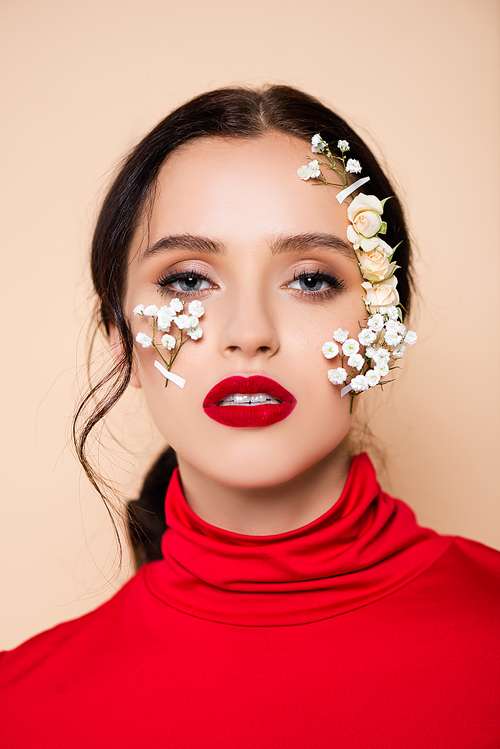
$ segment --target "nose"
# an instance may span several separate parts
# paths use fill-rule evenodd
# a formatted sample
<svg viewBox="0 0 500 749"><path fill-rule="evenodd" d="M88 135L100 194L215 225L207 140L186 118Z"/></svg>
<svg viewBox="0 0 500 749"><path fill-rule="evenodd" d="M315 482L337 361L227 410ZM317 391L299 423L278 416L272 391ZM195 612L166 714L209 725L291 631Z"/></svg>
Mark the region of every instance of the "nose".
<svg viewBox="0 0 500 749"><path fill-rule="evenodd" d="M249 359L261 356L269 358L279 350L279 339L269 300L265 299L263 294L260 298L257 294L244 292L233 298L229 309L225 310L223 323L220 338L220 351L225 356L238 354Z"/></svg>

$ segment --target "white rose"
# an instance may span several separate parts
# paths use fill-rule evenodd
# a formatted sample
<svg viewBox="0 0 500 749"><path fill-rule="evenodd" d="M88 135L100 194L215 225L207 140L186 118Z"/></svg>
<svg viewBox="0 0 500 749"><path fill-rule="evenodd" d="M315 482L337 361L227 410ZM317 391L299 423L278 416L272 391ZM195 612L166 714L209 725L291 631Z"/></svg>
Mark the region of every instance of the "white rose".
<svg viewBox="0 0 500 749"><path fill-rule="evenodd" d="M348 208L348 217L356 233L362 237L370 238L379 233L383 227L381 216L383 212L383 207L381 201L373 195L367 196L360 193L352 202Z"/></svg>
<svg viewBox="0 0 500 749"><path fill-rule="evenodd" d="M384 254L390 259L394 253L393 248L387 243L381 239L377 236L370 238L362 238L360 242L361 249L365 252L370 252L376 250Z"/></svg>
<svg viewBox="0 0 500 749"><path fill-rule="evenodd" d="M366 290L366 295L365 300L369 306L384 307L390 305L395 305L399 303L399 295L396 288L397 284L397 279L394 275L389 278L381 282L374 285L371 283L365 282L360 285Z"/></svg>
<svg viewBox="0 0 500 749"><path fill-rule="evenodd" d="M379 282L387 278L393 273L396 266L396 262L390 263L386 254L376 249L368 252L356 250L356 252L362 276L367 280L374 282Z"/></svg>

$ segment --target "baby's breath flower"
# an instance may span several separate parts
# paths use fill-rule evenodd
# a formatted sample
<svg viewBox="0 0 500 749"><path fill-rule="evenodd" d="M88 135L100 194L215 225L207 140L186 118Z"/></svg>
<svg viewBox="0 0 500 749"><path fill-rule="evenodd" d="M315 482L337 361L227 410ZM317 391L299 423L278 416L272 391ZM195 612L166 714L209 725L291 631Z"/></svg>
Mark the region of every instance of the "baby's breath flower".
<svg viewBox="0 0 500 749"><path fill-rule="evenodd" d="M383 377L387 376L389 372L389 368L388 363L384 362L380 362L374 367L374 371L378 373L382 377Z"/></svg>
<svg viewBox="0 0 500 749"><path fill-rule="evenodd" d="M364 357L360 354L352 354L348 359L348 365L358 370L359 371L363 368L365 361Z"/></svg>
<svg viewBox="0 0 500 749"><path fill-rule="evenodd" d="M326 359L332 359L336 357L339 352L339 348L337 344L333 342L326 342L322 348L322 352Z"/></svg>
<svg viewBox="0 0 500 749"><path fill-rule="evenodd" d="M328 145L319 134L315 134L311 140L311 149L313 153L322 153Z"/></svg>
<svg viewBox="0 0 500 749"><path fill-rule="evenodd" d="M190 319L188 315L183 314L176 317L173 320L179 330L184 330L182 329L190 328Z"/></svg>
<svg viewBox="0 0 500 749"><path fill-rule="evenodd" d="M349 332L340 328L339 328L334 331L333 336L334 340L341 344L342 344L347 340L349 336Z"/></svg>
<svg viewBox="0 0 500 749"><path fill-rule="evenodd" d="M379 384L381 377L380 372L375 369L371 369L366 372L365 376L368 383L369 387L373 387Z"/></svg>
<svg viewBox="0 0 500 749"><path fill-rule="evenodd" d="M183 304L182 301L177 298L173 298L175 299L172 299L169 305L172 310L176 313L182 312L183 308Z"/></svg>
<svg viewBox="0 0 500 749"><path fill-rule="evenodd" d="M361 392L367 390L369 386L366 376L362 375L358 375L351 380L351 384L352 388L355 392Z"/></svg>
<svg viewBox="0 0 500 749"><path fill-rule="evenodd" d="M319 177L321 173L318 161L314 159L307 164L302 166L298 169L297 174L301 180L307 180L311 178L315 178Z"/></svg>
<svg viewBox="0 0 500 749"><path fill-rule="evenodd" d="M193 329L189 329L186 331L188 336L193 340L197 340L201 337L203 332L201 328L199 326Z"/></svg>
<svg viewBox="0 0 500 749"><path fill-rule="evenodd" d="M386 349L382 348L377 348L374 352L372 358L377 364L386 363L390 360L390 356L391 356L390 352Z"/></svg>
<svg viewBox="0 0 500 749"><path fill-rule="evenodd" d="M384 338L386 343L390 346L396 346L401 343L402 339L402 338L399 334L388 332L386 332Z"/></svg>
<svg viewBox="0 0 500 749"><path fill-rule="evenodd" d="M149 347L152 343L152 339L149 336L142 332L139 332L136 337L136 341L140 344L145 348Z"/></svg>
<svg viewBox="0 0 500 749"><path fill-rule="evenodd" d="M161 341L162 345L169 351L173 350L176 344L176 340L174 336L167 334L166 334L162 336Z"/></svg>
<svg viewBox="0 0 500 749"><path fill-rule="evenodd" d="M348 159L346 166L346 171L350 173L360 173L362 170L362 168L359 161L354 159Z"/></svg>
<svg viewBox="0 0 500 749"><path fill-rule="evenodd" d="M169 331L172 322L175 316L175 312L168 306L162 306L158 311L157 315L157 319L158 329L161 331Z"/></svg>
<svg viewBox="0 0 500 749"><path fill-rule="evenodd" d="M386 331L389 333L394 333L399 334L399 323L394 320L390 319L386 321L384 326Z"/></svg>
<svg viewBox="0 0 500 749"><path fill-rule="evenodd" d="M372 330L365 328L358 334L358 341L362 344L360 345L366 346L372 343L376 340L376 334Z"/></svg>
<svg viewBox="0 0 500 749"><path fill-rule="evenodd" d="M342 346L343 355L350 356L359 352L359 344L357 340L353 339L347 339Z"/></svg>
<svg viewBox="0 0 500 749"><path fill-rule="evenodd" d="M198 317L192 315L190 316L189 317L189 327L192 329L196 329L194 328L198 327L199 321Z"/></svg>
<svg viewBox="0 0 500 749"><path fill-rule="evenodd" d="M370 316L367 323L368 327L375 332L379 332L383 328L384 324L384 320L383 315L377 313Z"/></svg>
<svg viewBox="0 0 500 749"><path fill-rule="evenodd" d="M379 312L386 315L387 316L392 320L398 320L399 318L397 307L393 305L388 305L390 306L380 308L378 311Z"/></svg>
<svg viewBox="0 0 500 749"><path fill-rule="evenodd" d="M348 141L344 140L339 140L337 144L337 148L342 152L350 151L350 147Z"/></svg>
<svg viewBox="0 0 500 749"><path fill-rule="evenodd" d="M145 306L142 304L140 304L134 308L133 313L134 315L143 314L145 309Z"/></svg>
<svg viewBox="0 0 500 749"><path fill-rule="evenodd" d="M347 373L344 368L338 367L340 368L332 369L328 370L328 378L331 383L335 385L339 385L344 383L347 377Z"/></svg>
<svg viewBox="0 0 500 749"><path fill-rule="evenodd" d="M393 350L392 353L392 357L395 358L402 358L405 352L405 346L403 343L399 343Z"/></svg>
<svg viewBox="0 0 500 749"><path fill-rule="evenodd" d="M366 348L365 354L366 358L373 359L378 349L374 346L370 346Z"/></svg>
<svg viewBox="0 0 500 749"><path fill-rule="evenodd" d="M194 300L189 303L188 308L189 314L197 317L201 317L204 313L204 309L201 302L198 300Z"/></svg>
<svg viewBox="0 0 500 749"><path fill-rule="evenodd" d="M156 316L156 315L158 311L158 307L157 306L153 304L154 305L148 305L148 306L144 308L143 312L144 316Z"/></svg>
<svg viewBox="0 0 500 749"><path fill-rule="evenodd" d="M413 331L408 331L405 336L403 341L409 345L413 345L417 340L417 334Z"/></svg>

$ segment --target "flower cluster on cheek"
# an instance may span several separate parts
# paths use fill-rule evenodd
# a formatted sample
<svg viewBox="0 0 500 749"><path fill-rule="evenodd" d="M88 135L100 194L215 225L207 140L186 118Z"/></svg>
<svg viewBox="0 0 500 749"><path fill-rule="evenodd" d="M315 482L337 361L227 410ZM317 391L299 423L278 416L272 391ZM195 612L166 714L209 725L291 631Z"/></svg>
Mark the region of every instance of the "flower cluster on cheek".
<svg viewBox="0 0 500 749"><path fill-rule="evenodd" d="M155 305L146 306L141 304L134 308L133 313L144 318L149 318L148 323L152 331L152 337L140 331L135 340L145 348L152 346L156 351L166 366L167 371L169 372L182 347L189 339L194 340L201 338L203 332L199 324L199 319L204 313L204 308L199 300L194 300L189 303L188 308L189 314L182 314L184 309L184 301L174 297L168 306L163 306L159 308ZM160 349L156 339L157 333L161 335L160 343L165 352ZM170 331L173 324L177 327L177 333L173 336ZM165 387L169 384L166 378Z"/></svg>
<svg viewBox="0 0 500 749"><path fill-rule="evenodd" d="M416 333L407 330L402 321L402 312L395 273L399 266L391 260L396 249L391 247L378 236L386 233L387 225L382 219L384 207L387 198L381 201L374 195L360 194L353 199L348 208L348 217L351 224L347 230L347 238L355 250L361 275L364 280L361 285L365 293L363 299L368 313L367 324L355 337L350 337L350 332L339 328L333 333L333 340L325 343L322 350L325 357L330 360L340 355L341 367L328 370L328 378L334 385L343 385L341 396L351 393L351 411L354 396L374 386L385 384L391 380L384 380L405 352L405 344L412 345L418 340ZM335 157L326 141L317 134L312 137L311 146L313 153L324 154L327 162L321 162L315 159L298 169L297 174L302 180L317 179L322 184L337 186L343 188L336 197L340 204L363 184L369 181L369 177L365 177L350 185L348 174L362 172L360 161L345 158L350 148L348 141L340 140L336 143L341 156ZM334 171L341 182L329 182L321 172L321 165Z"/></svg>

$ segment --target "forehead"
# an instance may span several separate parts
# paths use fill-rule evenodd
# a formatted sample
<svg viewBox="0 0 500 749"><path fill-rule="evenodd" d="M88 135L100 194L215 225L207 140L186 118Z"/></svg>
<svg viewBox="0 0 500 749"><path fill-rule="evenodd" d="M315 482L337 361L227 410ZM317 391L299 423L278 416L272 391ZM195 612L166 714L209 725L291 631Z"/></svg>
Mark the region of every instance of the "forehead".
<svg viewBox="0 0 500 749"><path fill-rule="evenodd" d="M307 155L314 158L308 143L294 137L273 133L258 138L246 139L202 139L185 144L174 152L160 170L154 202L148 223L149 242L155 242L166 233L190 233L208 236L225 243L233 237L239 236L251 239L264 234L271 237L281 234L339 231L344 237L348 222L346 208L334 200L338 189L302 181L297 176L297 169L307 161Z"/></svg>

